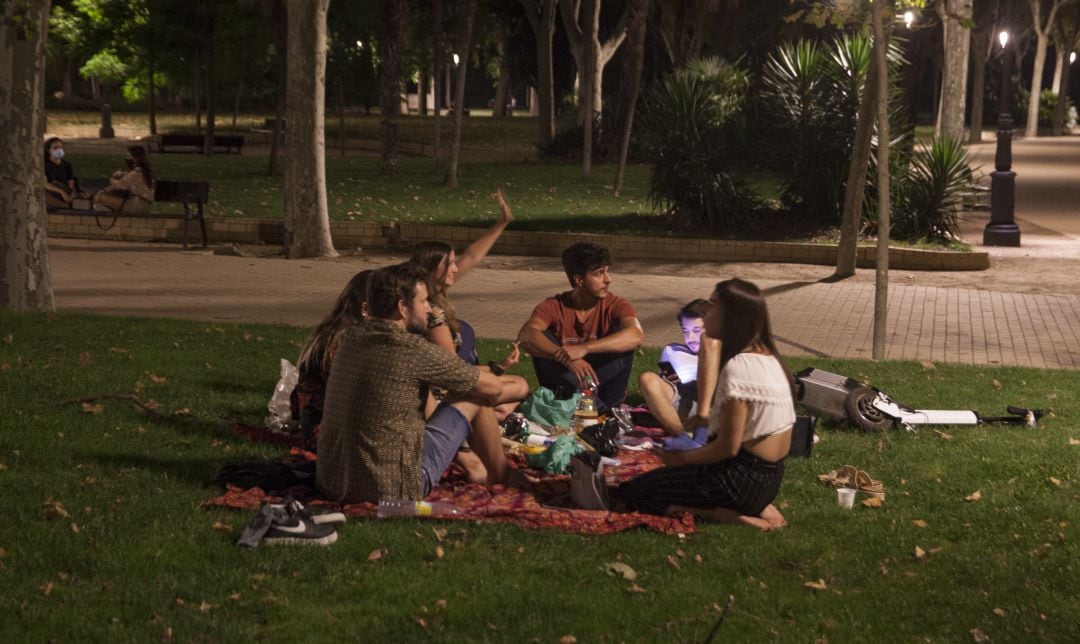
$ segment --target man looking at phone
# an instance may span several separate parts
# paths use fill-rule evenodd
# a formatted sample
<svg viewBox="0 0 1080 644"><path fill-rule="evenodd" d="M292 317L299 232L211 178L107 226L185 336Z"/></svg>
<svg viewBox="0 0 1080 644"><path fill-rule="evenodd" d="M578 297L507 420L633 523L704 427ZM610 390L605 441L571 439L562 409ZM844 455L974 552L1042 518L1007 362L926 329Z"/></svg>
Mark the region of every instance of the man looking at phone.
<svg viewBox="0 0 1080 644"><path fill-rule="evenodd" d="M523 349L532 355L538 381L562 399L572 396L586 376L590 376L597 387L596 396L600 412L619 405L624 401L632 368L634 353L643 343L644 334L632 305L626 300L610 292L611 277L609 271L611 257L608 248L593 243L581 242L570 246L563 251L563 266L572 289L546 299L535 308L530 318L519 332L518 338Z"/></svg>
<svg viewBox="0 0 1080 644"><path fill-rule="evenodd" d="M647 407L668 435L685 440L691 436L682 437L684 430L692 435L698 427L684 425L695 419L707 418L718 371L719 341L704 335L704 317L710 306L707 300L697 299L682 307L677 314L677 319L682 330L684 342L667 344L662 350L659 362L660 372L643 372L638 379L639 388L645 399ZM712 368L699 369L710 364Z"/></svg>

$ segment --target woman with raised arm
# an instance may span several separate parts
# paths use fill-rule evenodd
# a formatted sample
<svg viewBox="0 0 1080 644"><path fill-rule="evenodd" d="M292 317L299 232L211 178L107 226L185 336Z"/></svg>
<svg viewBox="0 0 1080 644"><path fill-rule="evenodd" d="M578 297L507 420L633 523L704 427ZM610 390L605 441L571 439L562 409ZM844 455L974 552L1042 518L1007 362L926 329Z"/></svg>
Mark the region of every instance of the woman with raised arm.
<svg viewBox="0 0 1080 644"><path fill-rule="evenodd" d="M705 317L707 335L721 339L720 369L709 419L709 442L697 450L662 452L665 467L645 473L620 487L617 494L630 509L660 515L686 511L729 523L742 523L766 530L782 528L786 521L772 503L778 493L784 471L784 460L789 451L795 415L791 377L778 352L772 336L765 300L757 286L737 278L718 283L709 301L711 306Z"/></svg>
<svg viewBox="0 0 1080 644"><path fill-rule="evenodd" d="M424 241L415 246L410 261L423 269L427 276L427 285L432 308L428 323L430 340L457 355L470 364L479 364L474 329L466 322L458 318L447 293L448 289L463 278L466 273L482 262L494 244L513 218L512 213L499 188L494 194L500 209L500 219L458 256L451 245L441 241ZM479 460L467 452L461 452L457 460L468 472L470 480L481 483L487 477ZM473 422L477 423L498 423L517 406L513 404L483 409ZM520 354L516 341L510 353L499 362L491 361L485 366L498 376L519 362ZM428 406L429 412L434 408L436 399L430 398Z"/></svg>

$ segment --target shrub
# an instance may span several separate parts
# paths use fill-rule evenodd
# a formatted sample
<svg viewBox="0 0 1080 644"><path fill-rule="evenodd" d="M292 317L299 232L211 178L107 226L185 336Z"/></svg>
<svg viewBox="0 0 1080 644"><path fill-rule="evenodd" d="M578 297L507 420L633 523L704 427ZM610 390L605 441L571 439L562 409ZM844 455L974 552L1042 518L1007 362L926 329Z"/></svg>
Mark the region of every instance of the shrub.
<svg viewBox="0 0 1080 644"><path fill-rule="evenodd" d="M762 205L747 183L734 173L734 141L741 111L749 86L749 75L740 66L717 59L692 61L686 68L674 72L646 98L641 121L642 147L654 163L648 192L656 207L684 221L713 231L732 230L747 223Z"/></svg>
<svg viewBox="0 0 1080 644"><path fill-rule="evenodd" d="M933 138L928 146L913 151L909 171L897 179L893 192L894 196L892 235L897 239L913 241L919 240L946 241L954 239L958 235L957 214L961 207L962 193L970 189L974 183L967 150L960 141L947 136Z"/></svg>

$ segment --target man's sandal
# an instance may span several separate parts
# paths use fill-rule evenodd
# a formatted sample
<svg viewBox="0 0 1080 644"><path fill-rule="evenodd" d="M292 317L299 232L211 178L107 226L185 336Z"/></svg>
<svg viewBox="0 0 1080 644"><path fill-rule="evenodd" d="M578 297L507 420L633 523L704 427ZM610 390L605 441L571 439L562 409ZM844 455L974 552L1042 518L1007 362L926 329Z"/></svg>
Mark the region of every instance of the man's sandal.
<svg viewBox="0 0 1080 644"><path fill-rule="evenodd" d="M844 465L831 471L827 474L818 475L819 480L828 485L838 488L848 487L852 488L856 487L856 481L859 470L852 466L848 465Z"/></svg>
<svg viewBox="0 0 1080 644"><path fill-rule="evenodd" d="M879 481L872 479L868 473L858 469L855 479L855 486L858 492L865 494L870 497L878 498L884 501L885 495L883 484Z"/></svg>

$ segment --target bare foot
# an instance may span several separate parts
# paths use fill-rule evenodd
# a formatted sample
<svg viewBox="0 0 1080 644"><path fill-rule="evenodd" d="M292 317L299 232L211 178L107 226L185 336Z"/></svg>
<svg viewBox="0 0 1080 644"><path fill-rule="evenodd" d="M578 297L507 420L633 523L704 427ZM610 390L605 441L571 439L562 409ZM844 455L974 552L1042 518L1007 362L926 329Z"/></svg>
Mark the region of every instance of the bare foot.
<svg viewBox="0 0 1080 644"><path fill-rule="evenodd" d="M760 518L768 522L772 528L777 530L786 527L787 523L784 517L774 505L770 504L760 513Z"/></svg>
<svg viewBox="0 0 1080 644"><path fill-rule="evenodd" d="M748 516L726 508L703 509L678 506L669 506L668 513L686 512L724 524L735 525L747 525L763 531L769 531L775 529L771 523L764 518Z"/></svg>

